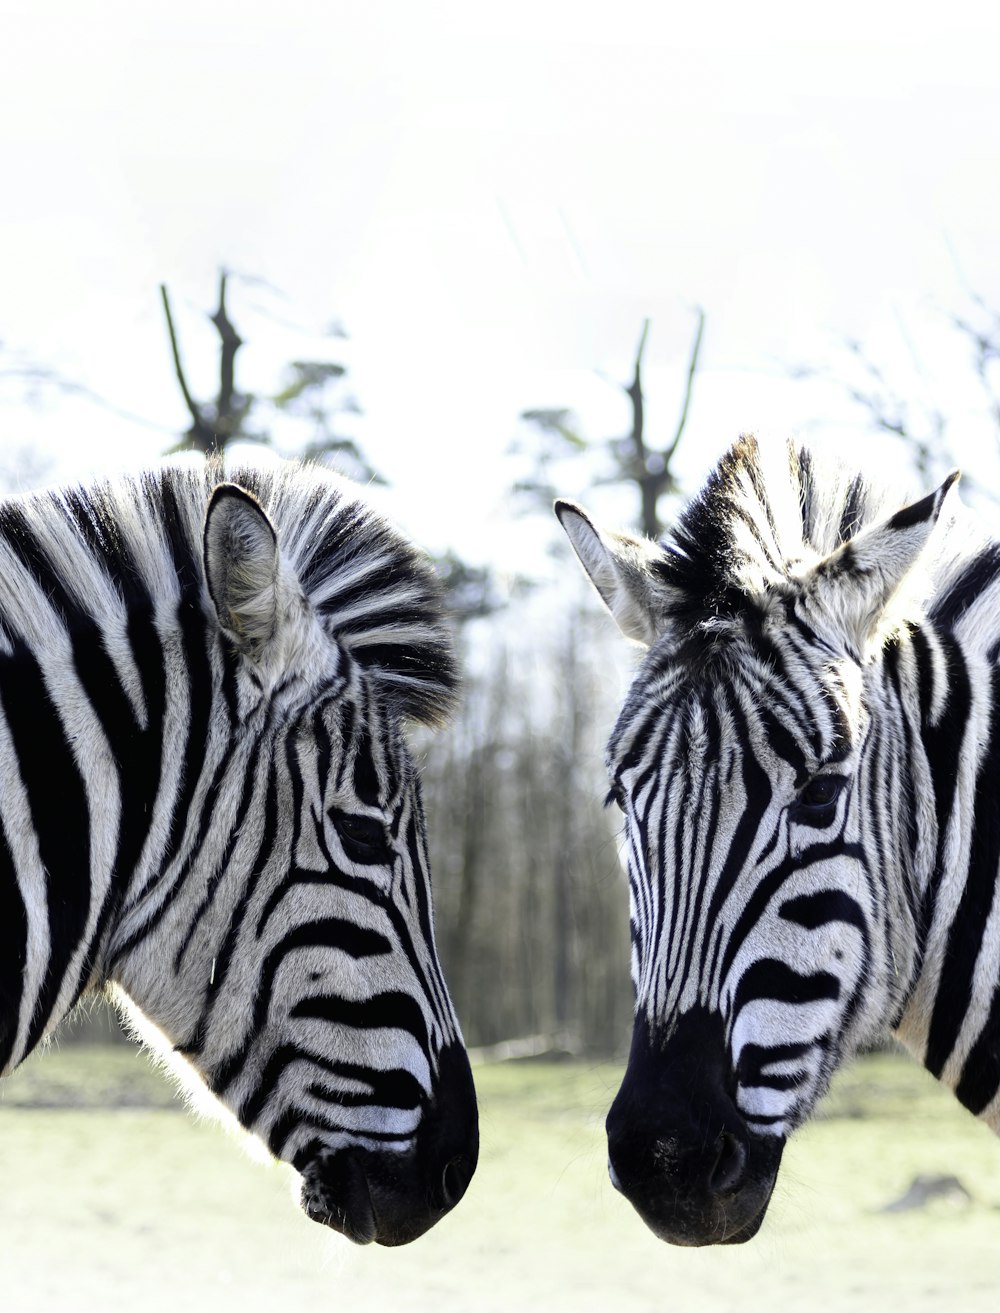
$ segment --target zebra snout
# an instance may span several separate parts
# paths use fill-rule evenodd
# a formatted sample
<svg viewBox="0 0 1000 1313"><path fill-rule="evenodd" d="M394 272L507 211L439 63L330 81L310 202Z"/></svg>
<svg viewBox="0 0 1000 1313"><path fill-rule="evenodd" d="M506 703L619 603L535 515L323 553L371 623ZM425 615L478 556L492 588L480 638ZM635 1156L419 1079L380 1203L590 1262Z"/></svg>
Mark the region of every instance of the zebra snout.
<svg viewBox="0 0 1000 1313"><path fill-rule="evenodd" d="M355 1145L334 1152L322 1151L307 1161L294 1163L303 1176L302 1205L307 1215L360 1244L403 1245L417 1238L448 1213L463 1198L477 1166L479 1141L476 1097L467 1054L457 1043L438 1055L435 1089L425 1105L416 1135L404 1152Z"/></svg>
<svg viewBox="0 0 1000 1313"><path fill-rule="evenodd" d="M607 1118L609 1176L614 1187L632 1204L656 1235L672 1244L693 1245L745 1242L757 1232L766 1212L783 1148L782 1137L753 1134L736 1104L733 1082L719 1019L706 1012L690 1012L677 1020L667 1040L660 1041L643 1022L637 1028L626 1074Z"/></svg>

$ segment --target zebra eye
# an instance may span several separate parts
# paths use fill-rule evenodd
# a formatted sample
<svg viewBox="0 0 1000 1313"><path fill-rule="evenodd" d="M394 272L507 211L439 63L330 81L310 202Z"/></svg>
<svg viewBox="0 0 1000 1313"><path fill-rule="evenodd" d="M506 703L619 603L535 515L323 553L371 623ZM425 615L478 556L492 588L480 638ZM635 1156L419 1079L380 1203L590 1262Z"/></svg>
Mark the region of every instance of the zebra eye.
<svg viewBox="0 0 1000 1313"><path fill-rule="evenodd" d="M613 804L617 805L624 813L626 809L624 791L619 780L615 779L612 783L604 800L604 806L608 807Z"/></svg>
<svg viewBox="0 0 1000 1313"><path fill-rule="evenodd" d="M383 823L371 817L331 809L330 815L339 835L346 856L352 861L362 864L389 863L392 859L392 853Z"/></svg>
<svg viewBox="0 0 1000 1313"><path fill-rule="evenodd" d="M846 781L844 777L832 775L821 775L810 780L801 791L797 803L798 809L811 819L819 819L832 812L833 808Z"/></svg>

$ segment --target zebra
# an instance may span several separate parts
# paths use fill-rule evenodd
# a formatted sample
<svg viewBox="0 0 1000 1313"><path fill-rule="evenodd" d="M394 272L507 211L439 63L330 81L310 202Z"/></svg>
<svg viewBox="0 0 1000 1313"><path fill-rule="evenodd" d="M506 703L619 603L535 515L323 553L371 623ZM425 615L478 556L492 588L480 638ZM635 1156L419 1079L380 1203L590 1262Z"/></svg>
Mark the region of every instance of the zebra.
<svg viewBox="0 0 1000 1313"><path fill-rule="evenodd" d="M359 1243L404 1244L426 1231L462 1198L478 1162L478 1120L471 1069L435 948L425 828L418 777L404 737L404 722L440 724L457 698L457 663L432 566L343 480L315 465L225 471L217 461L199 469L170 468L0 501L0 1075L11 1073L83 997L106 989L121 1003L138 1033L227 1119L234 1119L299 1174L305 1214Z"/></svg>
<svg viewBox="0 0 1000 1313"><path fill-rule="evenodd" d="M954 472L932 493L904 506L898 493L805 448L771 448L746 435L727 451L662 543L601 531L580 507L562 500L555 509L582 565L625 635L646 649L609 740L610 798L624 810L635 1015L626 1073L606 1119L611 1181L659 1238L684 1246L744 1242L756 1234L767 1210L787 1136L810 1116L841 1059L892 1034L975 1115L1000 1133L1000 544L957 499Z"/></svg>

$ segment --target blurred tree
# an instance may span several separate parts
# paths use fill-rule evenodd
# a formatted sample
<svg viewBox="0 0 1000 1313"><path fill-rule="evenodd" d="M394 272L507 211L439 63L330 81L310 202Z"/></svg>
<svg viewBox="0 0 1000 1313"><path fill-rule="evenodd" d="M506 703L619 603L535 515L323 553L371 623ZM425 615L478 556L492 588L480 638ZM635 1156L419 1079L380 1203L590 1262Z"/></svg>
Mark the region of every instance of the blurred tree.
<svg viewBox="0 0 1000 1313"><path fill-rule="evenodd" d="M276 414L307 422L312 430L304 443L298 444L297 454L306 459L335 458L339 469L357 482L382 483L386 481L370 464L353 438L342 434L336 421L341 415L361 413L356 400L341 387L348 371L344 365L330 360L298 360L290 362L285 383L276 393L260 396L239 390L236 385L236 355L244 344L229 315L227 304L228 273L224 269L219 276L218 306L209 318L217 331L220 343L218 391L210 402L198 402L192 394L181 359L180 346L166 286L160 288L176 376L192 423L168 454L184 451L221 452L237 441L273 446L273 436L268 426L254 427L250 419L268 405Z"/></svg>
<svg viewBox="0 0 1000 1313"><path fill-rule="evenodd" d="M595 485L628 484L637 490L639 498L638 528L650 538L659 538L664 530L658 509L661 496L679 490L673 462L687 422L703 336L705 316L700 307L696 312L696 328L689 356L681 410L672 435L662 446L652 446L646 433L645 406L642 378L643 358L650 326L649 319L644 320L636 353L632 381L620 386L629 399L632 417L630 431L623 436L592 442L581 435L577 421L570 410L564 408L524 410L520 419L539 430L544 442L534 453L535 467L532 475L515 486L515 491L528 494L533 501L543 500L548 506L562 491L554 486L551 473L554 462L567 457L578 456L599 449L610 458L610 469L599 470L591 479Z"/></svg>
<svg viewBox="0 0 1000 1313"><path fill-rule="evenodd" d="M934 368L928 368L909 328L900 321L899 332L903 349L892 366L880 362L872 348L856 339L846 339L842 344L844 355L832 364L793 366L792 377L830 382L861 410L875 433L896 441L923 485L931 486L957 465L963 466L963 489L996 500L988 467L1000 454L1000 314L976 293L970 293L965 310L949 312L942 317L955 339L947 345L957 348L952 366L960 378L946 381L936 359ZM969 437L973 429L989 440L989 449L979 440L972 463L987 475L979 478L958 455L962 449L968 457Z"/></svg>
<svg viewBox="0 0 1000 1313"><path fill-rule="evenodd" d="M362 413L356 399L342 387L348 373L345 365L329 360L294 360L287 366L285 383L276 393L258 395L240 390L236 383L236 357L244 342L231 320L227 303L228 272L220 271L217 308L209 317L219 336L219 382L216 396L206 403L195 400L187 380L167 288L160 286L175 372L192 423L168 454L184 451L223 452L235 442L250 442L273 448L276 444L270 421L285 417L308 424L308 437L295 444L295 454L304 460L332 461L339 472L359 483L386 485L386 479L378 472L355 440L342 432L338 422L342 416ZM470 564L451 551L434 559L452 617L458 625L490 615L506 604L491 567ZM345 337L343 329L337 324L330 331L330 336ZM270 408L272 414L259 425L254 421ZM515 581L515 589L525 582Z"/></svg>
<svg viewBox="0 0 1000 1313"><path fill-rule="evenodd" d="M443 965L467 1041L474 1046L499 1047L515 1055L544 1052L611 1053L627 1044L630 1027L628 896L617 858L618 817L600 806L604 790L601 742L613 714L607 671L616 667L620 643L602 615L588 606L551 607L534 598L514 603L467 677L463 706L451 731L427 741L422 776L435 887L435 921Z"/></svg>

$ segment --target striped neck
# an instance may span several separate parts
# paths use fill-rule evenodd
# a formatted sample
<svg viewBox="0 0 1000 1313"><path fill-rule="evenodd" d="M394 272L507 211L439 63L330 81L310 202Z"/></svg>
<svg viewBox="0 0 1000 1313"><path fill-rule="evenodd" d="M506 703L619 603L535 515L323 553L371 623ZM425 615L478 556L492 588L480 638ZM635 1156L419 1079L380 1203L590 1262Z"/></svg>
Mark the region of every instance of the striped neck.
<svg viewBox="0 0 1000 1313"><path fill-rule="evenodd" d="M993 711L1000 699L1000 671L977 646L929 621L913 629L885 664L886 689L895 686L898 707L918 711L917 732L908 737L908 788L898 804L911 858L910 886L914 925L912 953L915 977L894 1031L899 1039L971 1111L1000 1133L1000 809L997 803L997 782L1000 777L1000 730Z"/></svg>

